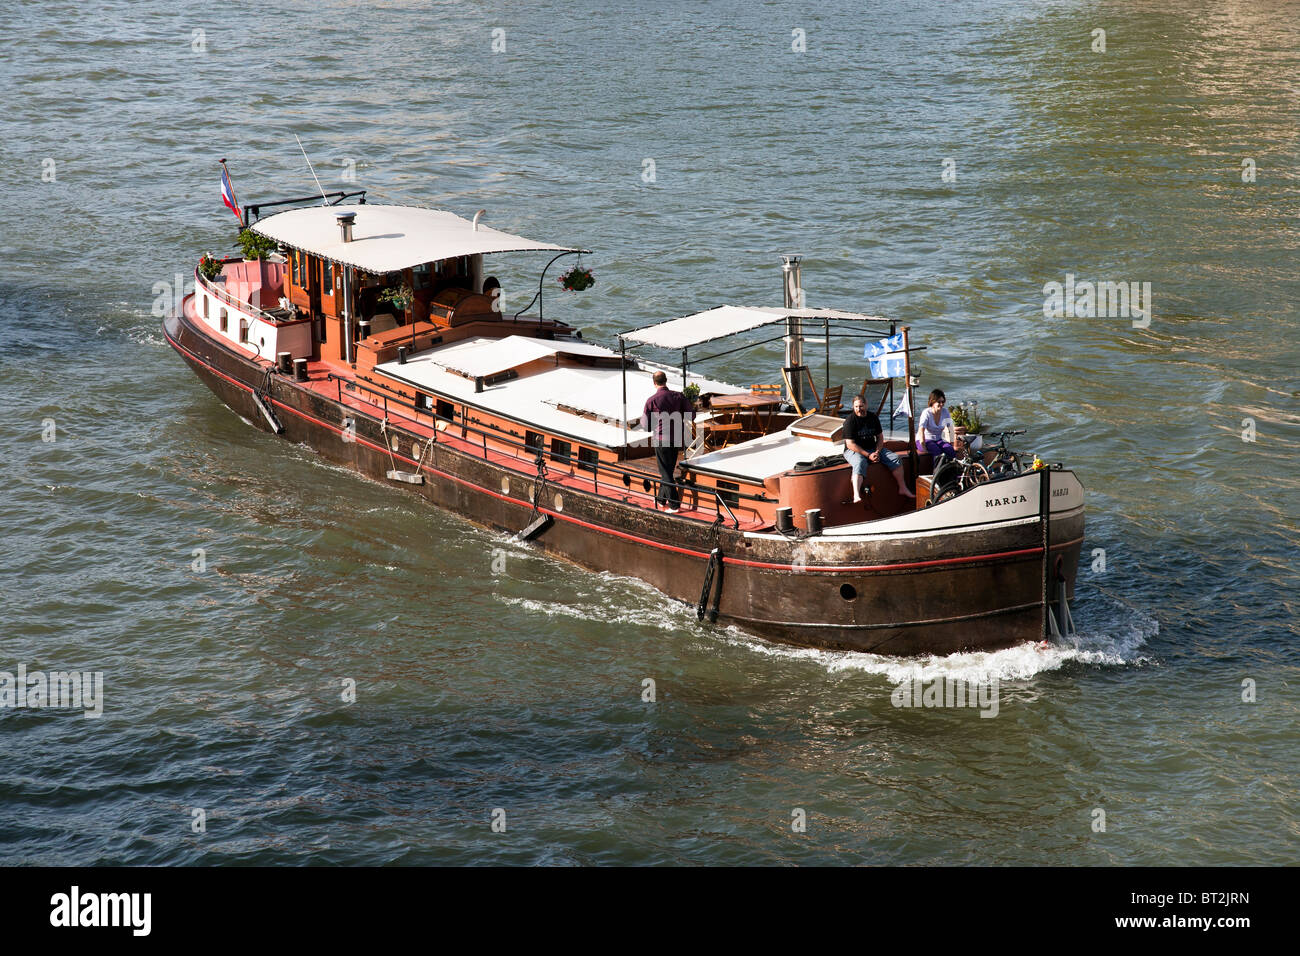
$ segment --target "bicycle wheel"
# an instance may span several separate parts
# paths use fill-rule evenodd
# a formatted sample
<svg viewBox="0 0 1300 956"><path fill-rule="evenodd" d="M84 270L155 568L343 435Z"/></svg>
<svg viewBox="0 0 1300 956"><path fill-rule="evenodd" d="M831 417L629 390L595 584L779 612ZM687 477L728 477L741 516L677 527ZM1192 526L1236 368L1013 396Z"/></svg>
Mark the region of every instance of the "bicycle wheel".
<svg viewBox="0 0 1300 956"><path fill-rule="evenodd" d="M983 464L976 462L972 462L967 467L965 477L969 487L979 484L990 481L990 474Z"/></svg>
<svg viewBox="0 0 1300 956"><path fill-rule="evenodd" d="M1022 469L1018 455L1013 452L1001 453L989 466L987 470L991 478L996 478L1017 475L1021 473Z"/></svg>
<svg viewBox="0 0 1300 956"><path fill-rule="evenodd" d="M948 487L943 490L932 500L932 504L937 505L957 497L960 493L959 489L955 487Z"/></svg>

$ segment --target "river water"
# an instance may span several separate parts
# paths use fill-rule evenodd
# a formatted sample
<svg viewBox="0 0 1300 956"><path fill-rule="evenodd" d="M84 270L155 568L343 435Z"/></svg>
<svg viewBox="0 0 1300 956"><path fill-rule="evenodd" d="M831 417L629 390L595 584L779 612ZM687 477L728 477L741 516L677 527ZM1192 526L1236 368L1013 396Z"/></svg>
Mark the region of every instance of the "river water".
<svg viewBox="0 0 1300 956"><path fill-rule="evenodd" d="M146 2L3 4L0 152L6 215L0 232L1 668L103 672L103 717L55 709L0 709L0 859L8 863L828 863L1241 864L1294 862L1300 702L1297 636L1300 148L1300 7L1282 3L1074 2L566 5L272 2L222 5ZM299 135L326 189L367 188L371 200L446 208L512 232L589 248L597 285L580 296L549 291L545 308L607 344L619 330L721 304L780 304L780 253L802 253L808 302L898 318L926 345L922 385L979 405L995 426L1028 428L1021 448L1076 467L1090 508L1074 640L1050 647L912 661L781 648L732 630L712 630L637 581L579 571L351 474L253 428L223 407L164 344L156 312L201 251L230 251L235 223L219 201L217 160L225 157L243 203L316 192L293 135ZM1045 284L1074 280L1151 283L1151 321L1044 313ZM999 710L894 707L895 684L915 677L999 682ZM780 356L774 345L709 366L732 382L771 381ZM541 261L499 267L508 306L525 304ZM860 344L833 352L832 380L861 379Z"/></svg>

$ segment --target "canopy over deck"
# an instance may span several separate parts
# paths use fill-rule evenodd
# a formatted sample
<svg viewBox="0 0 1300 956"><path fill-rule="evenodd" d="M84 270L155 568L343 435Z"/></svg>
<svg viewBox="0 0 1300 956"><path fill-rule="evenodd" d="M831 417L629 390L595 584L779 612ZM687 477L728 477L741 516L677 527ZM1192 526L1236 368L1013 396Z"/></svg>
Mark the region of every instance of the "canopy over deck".
<svg viewBox="0 0 1300 956"><path fill-rule="evenodd" d="M865 321L882 323L887 329L891 321L881 317L830 309L723 306L619 334L621 339L662 348L679 350L782 321L792 317L796 318Z"/></svg>
<svg viewBox="0 0 1300 956"><path fill-rule="evenodd" d="M466 219L449 212L414 207L367 204L343 206L316 206L294 209L270 216L250 226L253 231L285 245L372 273L387 273L458 256L525 251L584 252L588 250L546 243L515 236ZM343 213L355 214L351 242L344 242L337 219Z"/></svg>

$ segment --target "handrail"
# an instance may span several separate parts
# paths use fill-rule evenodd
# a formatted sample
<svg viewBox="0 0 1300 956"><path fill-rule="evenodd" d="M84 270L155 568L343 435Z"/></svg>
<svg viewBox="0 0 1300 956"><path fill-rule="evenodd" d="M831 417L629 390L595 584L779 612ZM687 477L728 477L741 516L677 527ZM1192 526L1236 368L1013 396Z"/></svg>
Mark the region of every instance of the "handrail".
<svg viewBox="0 0 1300 956"><path fill-rule="evenodd" d="M596 476L602 472L610 476L648 479L645 473L598 461L593 462L576 459L573 455L555 455L553 459L577 466L584 470L591 469ZM515 450L522 450L534 455L540 453L536 447L516 440L497 431L479 428L462 421L457 427L468 433L488 437ZM352 379L341 377L330 371L325 379L335 381L343 385L379 396L385 400L383 406L373 401L367 402L387 413L388 393ZM701 489L697 484L673 481L667 483L681 491L710 491L718 505L727 512L735 528L739 528L740 521L715 489ZM434 423L436 441L437 433L436 422L441 421L455 425L455 419L421 409L411 402L393 396L393 404L420 414L426 414ZM730 492L739 500L770 503L772 499L763 494L755 495L738 491ZM663 483L663 478L655 479Z"/></svg>
<svg viewBox="0 0 1300 956"><path fill-rule="evenodd" d="M262 209L297 203L308 202L314 203L318 197L314 196L245 205L244 227L248 228L251 224L250 218L255 215L260 221ZM318 198L339 197L328 205L337 205L347 198L360 195L361 199L359 204L365 204L366 190L356 190L351 192L337 191L324 194Z"/></svg>
<svg viewBox="0 0 1300 956"><path fill-rule="evenodd" d="M195 272L196 285L201 285L207 292L225 303L252 313L258 318L271 324L278 325L284 324L285 320L272 315L259 307L236 298L203 277L196 267Z"/></svg>

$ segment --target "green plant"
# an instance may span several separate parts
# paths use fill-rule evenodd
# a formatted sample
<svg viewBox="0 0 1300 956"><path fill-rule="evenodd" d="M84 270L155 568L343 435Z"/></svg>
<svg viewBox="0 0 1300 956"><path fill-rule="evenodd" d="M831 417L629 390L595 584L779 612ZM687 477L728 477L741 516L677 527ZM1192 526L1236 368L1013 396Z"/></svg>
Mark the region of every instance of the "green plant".
<svg viewBox="0 0 1300 956"><path fill-rule="evenodd" d="M585 290L594 284L594 273L589 269L579 265L574 266L569 270L561 275L558 280L564 289L577 292Z"/></svg>
<svg viewBox="0 0 1300 956"><path fill-rule="evenodd" d="M950 412L955 426L965 428L968 434L978 434L984 427L978 408L978 402L964 402L951 408Z"/></svg>
<svg viewBox="0 0 1300 956"><path fill-rule="evenodd" d="M409 286L404 285L400 286L390 286L379 295L379 301L391 303L398 308L404 311L409 308L414 300L414 295L412 290Z"/></svg>
<svg viewBox="0 0 1300 956"><path fill-rule="evenodd" d="M700 385L692 383L685 386L682 391L685 398L693 404L697 401L700 393Z"/></svg>
<svg viewBox="0 0 1300 956"><path fill-rule="evenodd" d="M238 242L245 260L265 260L277 247L277 242L254 232L250 229L246 228L239 233Z"/></svg>
<svg viewBox="0 0 1300 956"><path fill-rule="evenodd" d="M198 266L198 269L201 275L210 282L214 279L222 272L222 263L215 258L211 253L206 253L201 256Z"/></svg>

